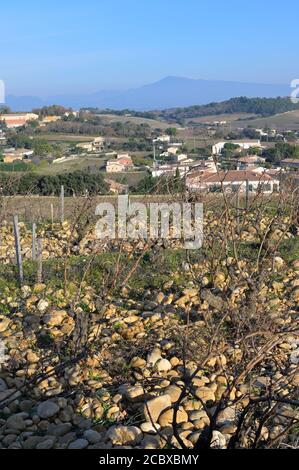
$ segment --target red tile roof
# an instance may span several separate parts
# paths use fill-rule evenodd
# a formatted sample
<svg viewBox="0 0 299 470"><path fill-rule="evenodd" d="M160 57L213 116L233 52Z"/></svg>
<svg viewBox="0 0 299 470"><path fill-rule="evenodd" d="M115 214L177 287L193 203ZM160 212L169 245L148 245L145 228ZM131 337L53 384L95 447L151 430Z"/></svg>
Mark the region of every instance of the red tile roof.
<svg viewBox="0 0 299 470"><path fill-rule="evenodd" d="M271 181L273 178L269 175L265 173L260 173L252 171L246 170L242 171L234 170L227 171L220 171L213 174L205 172L201 174L199 173L193 173L188 176L188 179L192 181L192 179L200 177L200 181L203 183L219 183L224 182L231 183L235 182L254 181L258 182L261 181Z"/></svg>
<svg viewBox="0 0 299 470"><path fill-rule="evenodd" d="M133 165L131 157L119 157L116 161L116 162L121 164L124 165L130 166Z"/></svg>
<svg viewBox="0 0 299 470"><path fill-rule="evenodd" d="M255 155L256 156L253 156L241 157L236 160L241 163L249 163L262 162L266 160L260 157Z"/></svg>

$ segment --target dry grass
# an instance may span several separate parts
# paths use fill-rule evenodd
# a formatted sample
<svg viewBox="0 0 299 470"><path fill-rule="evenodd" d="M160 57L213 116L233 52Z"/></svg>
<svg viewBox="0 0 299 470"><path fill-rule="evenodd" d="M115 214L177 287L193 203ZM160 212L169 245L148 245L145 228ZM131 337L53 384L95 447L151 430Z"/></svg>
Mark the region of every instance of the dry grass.
<svg viewBox="0 0 299 470"><path fill-rule="evenodd" d="M232 122L232 127L245 127L249 125L255 127L260 128L267 127L274 128L278 130L283 130L287 129L292 130L299 130L299 109L294 111L290 111L285 113L275 115L270 117L254 119L255 120L242 120L240 121L236 120Z"/></svg>
<svg viewBox="0 0 299 470"><path fill-rule="evenodd" d="M106 114L98 114L97 116L108 122L128 122L139 125L142 124L148 124L152 129L158 128L165 129L169 127L170 125L169 123L158 120L156 120L131 116L122 116ZM174 127L173 123L171 126Z"/></svg>

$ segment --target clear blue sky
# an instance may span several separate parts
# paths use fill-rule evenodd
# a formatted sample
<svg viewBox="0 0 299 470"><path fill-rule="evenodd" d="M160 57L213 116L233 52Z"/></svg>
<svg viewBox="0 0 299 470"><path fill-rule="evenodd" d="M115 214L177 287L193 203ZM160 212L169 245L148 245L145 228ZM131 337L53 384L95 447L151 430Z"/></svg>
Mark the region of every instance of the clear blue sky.
<svg viewBox="0 0 299 470"><path fill-rule="evenodd" d="M239 1L234 0L60 0L15 0L11 2L1 2L0 13L1 23L0 48L0 79L5 79L8 93L46 96L50 94L70 92L91 92L104 89L112 89L133 87L152 82L169 75L198 78L273 83L289 83L292 78L299 78L298 25L298 2L294 0L281 2L262 0Z"/></svg>

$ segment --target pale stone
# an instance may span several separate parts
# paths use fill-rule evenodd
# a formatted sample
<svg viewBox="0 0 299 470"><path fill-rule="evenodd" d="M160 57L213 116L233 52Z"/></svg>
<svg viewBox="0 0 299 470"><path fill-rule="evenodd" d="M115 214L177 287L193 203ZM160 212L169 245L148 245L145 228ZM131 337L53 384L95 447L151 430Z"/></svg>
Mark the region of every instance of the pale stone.
<svg viewBox="0 0 299 470"><path fill-rule="evenodd" d="M140 401L144 395L144 390L142 386L140 385L138 385L134 386L127 386L124 393L126 398L130 401Z"/></svg>
<svg viewBox="0 0 299 470"><path fill-rule="evenodd" d="M171 400L169 395L162 395L160 396L152 399L147 402L144 406L144 414L147 422L157 422L160 415L164 410L171 407Z"/></svg>
<svg viewBox="0 0 299 470"><path fill-rule="evenodd" d="M130 366L134 368L138 368L143 369L146 365L146 361L143 359L139 357L135 357L131 360L130 365Z"/></svg>
<svg viewBox="0 0 299 470"><path fill-rule="evenodd" d="M207 387L200 387L195 390L195 395L204 402L211 401L215 401L215 395L213 391Z"/></svg>
<svg viewBox="0 0 299 470"><path fill-rule="evenodd" d="M160 430L161 426L157 423L144 422L146 423L142 423L140 427L143 432L146 433L151 434L155 434Z"/></svg>
<svg viewBox="0 0 299 470"><path fill-rule="evenodd" d="M45 315L43 318L44 323L45 323L49 326L60 326L66 316L67 315L65 311L61 310L62 311L54 311L50 313Z"/></svg>
<svg viewBox="0 0 299 470"><path fill-rule="evenodd" d="M43 299L42 299L38 302L37 306L37 310L38 309L40 313L44 313L47 309L49 305L48 301L47 301Z"/></svg>
<svg viewBox="0 0 299 470"><path fill-rule="evenodd" d="M162 427L171 426L173 422L174 416L174 411L173 409L170 409L163 411L159 418L158 422ZM179 407L179 408L176 415L176 420L175 420L177 424L183 423L188 421L188 415L184 409L182 408L184 407Z"/></svg>
<svg viewBox="0 0 299 470"><path fill-rule="evenodd" d="M143 434L141 430L137 427L133 426L124 426L120 425L118 426L114 426L109 429L106 435L109 440L115 445L138 444L142 440Z"/></svg>
<svg viewBox="0 0 299 470"><path fill-rule="evenodd" d="M149 353L147 357L147 361L148 365L154 367L158 360L162 359L161 354L161 353L160 349L156 348L151 352Z"/></svg>
<svg viewBox="0 0 299 470"><path fill-rule="evenodd" d="M283 267L285 263L283 259L281 257L277 256L274 259L274 264L275 268L279 269Z"/></svg>
<svg viewBox="0 0 299 470"><path fill-rule="evenodd" d="M6 331L10 323L10 320L8 318L1 316L0 319L0 332L2 332Z"/></svg>
<svg viewBox="0 0 299 470"><path fill-rule="evenodd" d="M292 377L291 382L291 384L294 386L299 387L299 373L297 373Z"/></svg>
<svg viewBox="0 0 299 470"><path fill-rule="evenodd" d="M221 411L220 412L217 417L217 426L232 425L233 423L234 425L237 420L237 415L235 406L230 406Z"/></svg>
<svg viewBox="0 0 299 470"><path fill-rule="evenodd" d="M290 362L295 365L298 365L299 363L299 349L298 349L294 351L293 351L290 356Z"/></svg>
<svg viewBox="0 0 299 470"><path fill-rule="evenodd" d="M159 373L160 372L167 372L171 370L172 366L170 362L166 359L159 359L155 364L155 366Z"/></svg>
<svg viewBox="0 0 299 470"><path fill-rule="evenodd" d="M181 388L175 385L171 385L165 389L165 393L170 396L172 404L173 403L175 403L179 398L181 394L182 390Z"/></svg>
<svg viewBox="0 0 299 470"><path fill-rule="evenodd" d="M34 364L39 362L39 357L36 353L32 352L28 352L26 357L27 361L31 364Z"/></svg>
<svg viewBox="0 0 299 470"><path fill-rule="evenodd" d="M189 417L190 421L194 421L199 420L204 418L205 419L209 421L209 418L206 412L207 411L201 410L195 410L190 412L189 413Z"/></svg>
<svg viewBox="0 0 299 470"><path fill-rule="evenodd" d="M225 449L226 447L226 440L222 433L218 431L213 431L211 443L211 448L221 449Z"/></svg>

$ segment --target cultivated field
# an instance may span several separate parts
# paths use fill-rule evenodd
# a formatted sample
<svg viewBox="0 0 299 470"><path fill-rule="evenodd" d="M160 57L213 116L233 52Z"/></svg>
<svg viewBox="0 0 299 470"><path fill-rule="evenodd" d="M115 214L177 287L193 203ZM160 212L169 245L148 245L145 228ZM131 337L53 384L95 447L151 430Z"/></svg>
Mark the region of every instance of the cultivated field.
<svg viewBox="0 0 299 470"><path fill-rule="evenodd" d="M41 133L41 134L36 137L38 137L53 143L57 142L62 143L71 143L73 144L83 142L89 142L93 140L97 136L66 134L53 133L51 134Z"/></svg>
<svg viewBox="0 0 299 470"><path fill-rule="evenodd" d="M188 125L192 122L199 123L207 123L212 124L217 121L223 121L230 122L249 119L256 117L256 115L247 113L232 113L232 114L210 115L203 116L195 118L191 118L187 120Z"/></svg>
<svg viewBox="0 0 299 470"><path fill-rule="evenodd" d="M73 159L69 159L66 161L49 164L50 165L40 167L36 167L35 172L39 174L46 175L52 175L77 171L83 171L89 168L100 169L104 170L106 162L108 159L108 157L102 156L81 156L79 155Z"/></svg>
<svg viewBox="0 0 299 470"><path fill-rule="evenodd" d="M169 123L158 120L156 120L131 116L122 116L106 114L98 114L97 116L101 118L107 122L129 122L135 124L148 124L151 128L156 129L156 128L165 129L171 126L170 125ZM177 126L172 124L171 127L175 127Z"/></svg>
<svg viewBox="0 0 299 470"><path fill-rule="evenodd" d="M275 115L270 117L253 119L247 120L234 120L232 123L232 127L243 127L250 126L258 128L262 128L266 127L273 128L279 130L299 130L299 110L294 111L290 111L285 113Z"/></svg>

